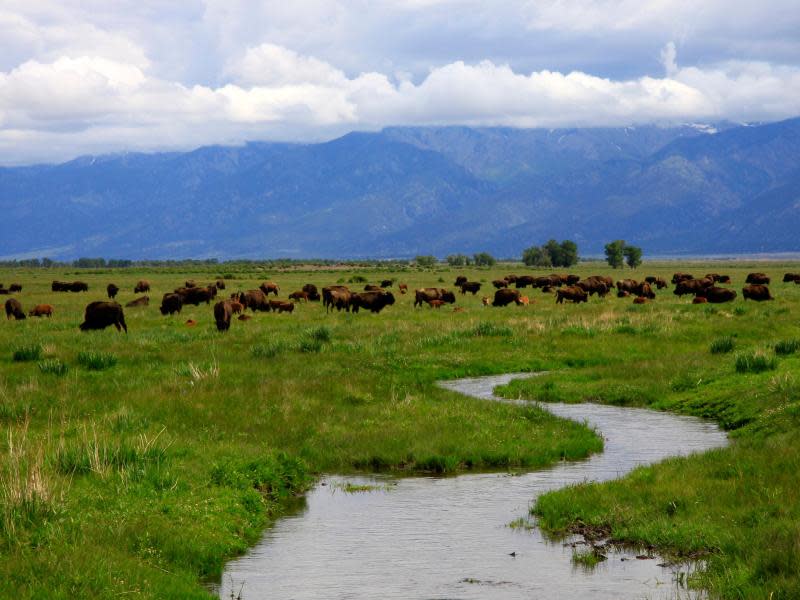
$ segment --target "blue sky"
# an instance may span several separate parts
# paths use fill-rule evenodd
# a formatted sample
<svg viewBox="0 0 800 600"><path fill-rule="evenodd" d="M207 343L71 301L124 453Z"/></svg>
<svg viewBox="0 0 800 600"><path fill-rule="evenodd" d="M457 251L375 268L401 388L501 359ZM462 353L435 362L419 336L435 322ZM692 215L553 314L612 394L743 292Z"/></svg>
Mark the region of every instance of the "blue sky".
<svg viewBox="0 0 800 600"><path fill-rule="evenodd" d="M0 165L61 160L79 155L132 150L186 149L210 143L236 144L246 140L322 141L351 130L373 130L389 125L465 124L534 127L634 125L640 123L775 120L800 115L800 11L796 0L740 1L557 0L486 2L470 0L297 0L293 2L199 1L4 0L0 8Z"/></svg>

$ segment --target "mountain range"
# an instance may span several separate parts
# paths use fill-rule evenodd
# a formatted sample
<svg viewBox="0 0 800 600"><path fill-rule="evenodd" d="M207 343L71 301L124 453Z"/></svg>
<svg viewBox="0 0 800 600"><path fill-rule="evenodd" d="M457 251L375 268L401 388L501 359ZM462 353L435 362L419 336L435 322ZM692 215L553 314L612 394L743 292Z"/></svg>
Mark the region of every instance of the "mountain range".
<svg viewBox="0 0 800 600"><path fill-rule="evenodd" d="M754 126L730 124L559 129L440 127L389 128L373 133L356 132L321 144L253 143L235 147L209 146L187 152L143 153L82 157L63 164L0 168L0 256L67 259L90 255L114 258L383 258L487 251L499 257L520 256L523 249L551 238L575 240L583 254L600 254L605 243L618 238L642 247L646 256L800 251L800 118L796 119Z"/></svg>

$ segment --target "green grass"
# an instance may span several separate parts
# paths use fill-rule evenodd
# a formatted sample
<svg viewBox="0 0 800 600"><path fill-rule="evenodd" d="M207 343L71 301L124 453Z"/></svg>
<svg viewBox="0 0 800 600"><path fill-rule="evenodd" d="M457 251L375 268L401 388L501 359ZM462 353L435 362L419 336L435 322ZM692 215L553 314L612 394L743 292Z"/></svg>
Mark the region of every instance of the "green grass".
<svg viewBox="0 0 800 600"><path fill-rule="evenodd" d="M114 354L99 352L79 352L77 358L78 364L88 370L100 371L108 369L116 365L117 363L117 358Z"/></svg>
<svg viewBox="0 0 800 600"><path fill-rule="evenodd" d="M786 340L782 340L775 343L774 348L775 354L780 355L787 355L794 354L800 347L800 339L790 339Z"/></svg>
<svg viewBox="0 0 800 600"><path fill-rule="evenodd" d="M777 358L768 355L764 350L756 350L740 353L735 356L735 368L737 373L758 373L769 370L773 370L777 368Z"/></svg>
<svg viewBox="0 0 800 600"><path fill-rule="evenodd" d="M40 359L43 353L41 345L37 344L32 345L28 344L15 348L12 353L12 360L16 362L21 362L36 361Z"/></svg>
<svg viewBox="0 0 800 600"><path fill-rule="evenodd" d="M413 309L413 294L395 294L397 302L379 314L326 313L319 303L298 304L293 314L254 313L252 321L234 321L226 336L216 333L211 306L185 307L181 315L162 317L155 306L125 314L130 333L78 331L85 305L104 296L105 285L112 281L122 288L120 302L130 300L137 279L150 279L154 298L186 280L214 281L219 267L189 269L16 271L0 273L0 280L21 280L23 307L45 302L57 307L52 319L3 322L0 345L8 349L0 371L0 487L5 532L0 543L0 597L113 598L134 594L148 598L208 598L200 580L219 576L225 560L245 551L319 472L453 473L471 469L533 469L602 450L602 441L585 426L557 419L542 409L468 399L433 385L436 380L524 371L548 371L547 375L506 385L503 394L549 401L591 401L650 407L714 419L735 435L732 448L640 469L621 481L576 487L544 496L535 507L542 524L555 531L582 522L609 525L615 536L681 554L712 552L700 581L717 598L792 597L800 579L795 545L800 512L796 481L800 444L797 433L800 363L796 354L777 351L800 337L800 286L771 286L776 299L770 307L738 301L706 310L663 289L653 303L640 307L613 297L577 305L557 305L549 295L526 307L484 308L479 297L457 295L460 312ZM390 270L385 268L268 270L257 264L225 265L229 294L271 279L281 285L282 297L308 282L321 286L358 277L370 283L392 278L413 288L451 285L456 275L487 281L509 273L538 273L513 264L490 269ZM747 270L792 271L797 265L663 265L646 266L633 274L671 276L671 271L729 271L738 286ZM739 355L764 354L775 361L773 370L736 373L735 356L708 352L715 339L731 337ZM51 279L88 280L90 293L53 294ZM79 361L80 353L116 358L114 367L94 371ZM42 354L27 361L13 361L13 351L30 345L36 339ZM611 273L610 269L592 263L578 268L578 274ZM24 437L26 452L15 460L18 444Z"/></svg>
<svg viewBox="0 0 800 600"><path fill-rule="evenodd" d="M718 338L713 341L710 346L710 352L713 354L722 354L732 352L735 347L735 339L731 336L726 336L724 337Z"/></svg>

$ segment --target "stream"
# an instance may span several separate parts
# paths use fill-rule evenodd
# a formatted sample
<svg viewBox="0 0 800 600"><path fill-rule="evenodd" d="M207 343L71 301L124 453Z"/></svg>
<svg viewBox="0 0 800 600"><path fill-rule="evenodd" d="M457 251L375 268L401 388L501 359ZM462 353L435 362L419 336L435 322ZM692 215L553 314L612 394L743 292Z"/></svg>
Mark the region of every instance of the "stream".
<svg viewBox="0 0 800 600"><path fill-rule="evenodd" d="M297 507L266 530L260 542L243 556L228 563L219 586L214 590L221 598L336 599L409 598L453 599L696 598L701 596L679 585L691 565L663 566L658 558L642 560L629 551L608 550L608 559L590 570L572 563L571 539L549 542L537 528L511 528L508 524L521 517L527 520L530 506L539 494L574 483L619 478L638 466L727 445L727 437L715 424L699 419L644 409L588 404L546 404L541 405L558 416L586 423L604 436L605 450L584 460L558 463L552 467L530 472L465 474L445 477L326 476L299 502ZM510 374L442 382L440 386L469 396L494 401L507 401L492 394L495 387L532 374ZM373 486L369 491L348 492L347 484Z"/></svg>

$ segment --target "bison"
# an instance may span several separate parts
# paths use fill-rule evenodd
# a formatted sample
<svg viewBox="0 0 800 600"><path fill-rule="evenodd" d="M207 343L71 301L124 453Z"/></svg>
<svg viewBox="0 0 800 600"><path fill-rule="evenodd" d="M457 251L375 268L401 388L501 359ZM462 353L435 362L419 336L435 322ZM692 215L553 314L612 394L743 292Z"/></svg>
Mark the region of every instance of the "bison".
<svg viewBox="0 0 800 600"><path fill-rule="evenodd" d="M317 288L314 284L307 283L302 287L302 291L306 293L308 301L319 301L321 298Z"/></svg>
<svg viewBox="0 0 800 600"><path fill-rule="evenodd" d="M477 282L470 282L468 281L463 283L460 287L461 287L461 293L466 295L466 292L471 292L473 296L481 289L481 283Z"/></svg>
<svg viewBox="0 0 800 600"><path fill-rule="evenodd" d="M393 280L389 279L386 279L381 281L380 286L381 288L385 288L392 287L393 285Z"/></svg>
<svg viewBox="0 0 800 600"><path fill-rule="evenodd" d="M380 291L382 290L381 286L373 284L366 284L364 288L364 291Z"/></svg>
<svg viewBox="0 0 800 600"><path fill-rule="evenodd" d="M47 304L39 304L29 311L28 316L33 317L40 317L47 316L48 318L52 316L54 309L53 305Z"/></svg>
<svg viewBox="0 0 800 600"><path fill-rule="evenodd" d="M134 307L149 306L149 296L146 295L128 302L125 306L128 307Z"/></svg>
<svg viewBox="0 0 800 600"><path fill-rule="evenodd" d="M705 297L709 303L723 303L733 301L737 295L736 291L727 288L723 288L714 286L706 287L699 289L696 295L701 297Z"/></svg>
<svg viewBox="0 0 800 600"><path fill-rule="evenodd" d="M270 300L269 305L272 311L281 313L286 312L292 313L295 307L294 303L286 301L278 300Z"/></svg>
<svg viewBox="0 0 800 600"><path fill-rule="evenodd" d="M800 273L785 273L783 277L783 282L795 282L800 281Z"/></svg>
<svg viewBox="0 0 800 600"><path fill-rule="evenodd" d="M533 276L526 275L520 276L515 278L514 284L516 289L521 289L534 284L535 279Z"/></svg>
<svg viewBox="0 0 800 600"><path fill-rule="evenodd" d="M181 312L183 305L183 301L181 295L176 293L167 293L163 296L160 308L161 315L172 315L172 314Z"/></svg>
<svg viewBox="0 0 800 600"><path fill-rule="evenodd" d="M770 279L766 274L759 272L755 272L753 273L749 273L746 279L745 283L750 284L754 284L769 285Z"/></svg>
<svg viewBox="0 0 800 600"><path fill-rule="evenodd" d="M702 278L704 279L685 279L678 282L673 293L680 297L686 294L690 294L697 295L700 291L713 286L713 279Z"/></svg>
<svg viewBox="0 0 800 600"><path fill-rule="evenodd" d="M521 293L516 289L504 288L496 290L492 306L499 307L503 307L513 302L518 305L522 304L520 299Z"/></svg>
<svg viewBox="0 0 800 600"><path fill-rule="evenodd" d="M11 283L8 289L12 293L21 292L22 290L22 285L18 283Z"/></svg>
<svg viewBox="0 0 800 600"><path fill-rule="evenodd" d="M391 292L385 291L354 293L351 298L351 308L352 312L358 312L361 307L375 313L379 313L384 307L395 304L395 297Z"/></svg>
<svg viewBox="0 0 800 600"><path fill-rule="evenodd" d="M279 286L275 282L269 281L265 281L258 287L263 291L265 295L273 294L277 297L279 293Z"/></svg>
<svg viewBox="0 0 800 600"><path fill-rule="evenodd" d="M145 280L141 280L137 282L137 283L134 289L134 294L142 293L150 291L150 285L149 281Z"/></svg>
<svg viewBox="0 0 800 600"><path fill-rule="evenodd" d="M298 302L302 300L308 302L308 296L307 292L300 290L302 291L297 291L293 292L288 296L290 300L294 300L298 301Z"/></svg>
<svg viewBox="0 0 800 600"><path fill-rule="evenodd" d="M556 303L562 303L567 300L577 303L584 302L588 302L588 293L582 288L577 285L573 286L568 286L557 290L556 294L557 296Z"/></svg>
<svg viewBox="0 0 800 600"><path fill-rule="evenodd" d="M437 299L433 299L428 301L428 303L429 307L438 309L445 304L444 301Z"/></svg>
<svg viewBox="0 0 800 600"><path fill-rule="evenodd" d="M119 287L112 283L107 284L107 294L109 299L114 299L118 293L120 289Z"/></svg>
<svg viewBox="0 0 800 600"><path fill-rule="evenodd" d="M173 292L180 295L183 304L191 304L197 306L202 302L209 304L211 300L216 296L216 286L210 286L209 287L177 288Z"/></svg>
<svg viewBox="0 0 800 600"><path fill-rule="evenodd" d="M505 279L497 279L492 281L492 285L497 289L499 289L507 287L509 282Z"/></svg>
<svg viewBox="0 0 800 600"><path fill-rule="evenodd" d="M695 279L692 274L681 272L675 272L671 280L671 283L676 285L682 281Z"/></svg>
<svg viewBox="0 0 800 600"><path fill-rule="evenodd" d="M244 307L249 309L254 312L258 311L269 312L270 310L270 306L267 300L266 295L262 290L258 289L248 290L248 291L233 295L233 298L238 300Z"/></svg>
<svg viewBox="0 0 800 600"><path fill-rule="evenodd" d="M124 330L127 335L127 327L124 318L123 307L115 301L97 301L89 304L85 310L84 322L79 327L81 331L104 329L111 325L115 326L118 332Z"/></svg>
<svg viewBox="0 0 800 600"><path fill-rule="evenodd" d="M401 294L406 294L408 291L408 285L405 283L401 283L398 285L398 289L399 289Z"/></svg>
<svg viewBox="0 0 800 600"><path fill-rule="evenodd" d="M468 279L466 276L460 275L461 276L457 276L455 281L453 285L456 287L460 287L460 286L468 281Z"/></svg>
<svg viewBox="0 0 800 600"><path fill-rule="evenodd" d="M642 297L650 299L655 299L655 294L652 289L649 283L645 282L640 282L630 291L638 297Z"/></svg>
<svg viewBox="0 0 800 600"><path fill-rule="evenodd" d="M349 313L351 292L347 286L336 285L324 287L322 291L323 304L325 307L327 312L335 308L338 312L344 309Z"/></svg>
<svg viewBox="0 0 800 600"><path fill-rule="evenodd" d="M423 288L415 290L415 298L414 307L423 305L422 304L434 299L439 299L451 304L456 302L455 294L452 292L444 288Z"/></svg>
<svg viewBox="0 0 800 600"><path fill-rule="evenodd" d="M769 288L766 285L752 284L743 287L742 291L744 300L751 299L749 300L760 301L772 300L775 299L771 296Z"/></svg>
<svg viewBox="0 0 800 600"><path fill-rule="evenodd" d="M214 315L217 329L221 332L226 332L230 326L231 317L233 313L230 300L221 300L214 305Z"/></svg>
<svg viewBox="0 0 800 600"><path fill-rule="evenodd" d="M5 309L7 320L10 320L13 316L15 320L22 320L26 319L26 316L19 301L13 298L11 298L5 301Z"/></svg>
<svg viewBox="0 0 800 600"><path fill-rule="evenodd" d="M217 279L215 283L216 288L219 290L224 290L226 289L226 285L224 280L222 279Z"/></svg>

